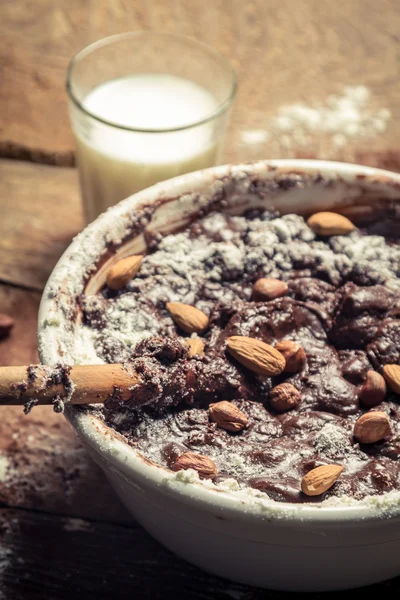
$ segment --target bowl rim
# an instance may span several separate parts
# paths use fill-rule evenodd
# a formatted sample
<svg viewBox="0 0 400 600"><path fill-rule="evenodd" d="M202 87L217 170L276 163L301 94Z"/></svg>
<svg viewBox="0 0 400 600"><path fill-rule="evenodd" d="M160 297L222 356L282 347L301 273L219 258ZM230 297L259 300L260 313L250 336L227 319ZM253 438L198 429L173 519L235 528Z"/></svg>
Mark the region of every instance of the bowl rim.
<svg viewBox="0 0 400 600"><path fill-rule="evenodd" d="M67 405L64 415L78 435L93 449L107 469L112 469L131 481L140 480L142 484L158 493L165 494L194 507L213 512L223 510L225 514L230 513L235 520L256 521L277 517L282 526L292 522L328 524L361 522L365 524L388 518L400 519L400 490L358 501L347 499L332 503L306 503L302 504L273 501L260 492L232 491L197 478L195 472L180 475L150 461L133 448L113 429L104 425L100 419L71 405ZM160 198L176 197L212 183L217 179L238 173L261 173L273 168L309 173L322 171L328 175L354 179L358 176L393 184L400 189L400 173L359 164L315 159L267 159L255 161L220 165L181 175L154 185L130 196L108 209L82 230L90 237L95 235L98 229L141 204ZM79 233L64 252L53 269L44 288L39 306L37 334L39 351L39 360L46 365L56 364L60 359L56 344L59 333L53 327L50 336L44 324L54 305L54 295L50 289L57 274L67 263L70 256L79 250L81 241Z"/></svg>

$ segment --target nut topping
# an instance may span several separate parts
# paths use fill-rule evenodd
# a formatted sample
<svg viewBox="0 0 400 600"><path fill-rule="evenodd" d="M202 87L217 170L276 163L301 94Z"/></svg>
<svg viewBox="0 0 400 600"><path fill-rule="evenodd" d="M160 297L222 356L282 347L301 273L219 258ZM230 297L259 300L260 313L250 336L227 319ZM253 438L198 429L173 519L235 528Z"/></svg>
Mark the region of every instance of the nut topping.
<svg viewBox="0 0 400 600"><path fill-rule="evenodd" d="M218 471L218 470L214 462L208 457L204 455L193 453L195 452L186 452L180 455L173 465L172 469L175 471L190 469L195 469L198 473L200 478L211 479L215 477Z"/></svg>
<svg viewBox="0 0 400 600"><path fill-rule="evenodd" d="M202 333L208 326L209 320L206 314L200 310L190 305L178 302L170 302L165 305L172 319L178 327L187 333Z"/></svg>
<svg viewBox="0 0 400 600"><path fill-rule="evenodd" d="M5 314L0 313L0 339L4 338L8 336L15 323L14 319L10 316L6 314Z"/></svg>
<svg viewBox="0 0 400 600"><path fill-rule="evenodd" d="M383 367L383 375L387 383L392 391L397 394L400 394L400 365L392 364L388 364Z"/></svg>
<svg viewBox="0 0 400 600"><path fill-rule="evenodd" d="M248 419L246 415L232 403L228 401L220 401L209 406L209 414L212 421L216 422L219 427L228 431L237 432L243 429L248 424Z"/></svg>
<svg viewBox="0 0 400 600"><path fill-rule="evenodd" d="M113 265L108 272L106 282L108 287L113 290L119 290L125 286L137 273L139 270L143 257L142 255L138 255L134 256L131 256L120 260Z"/></svg>
<svg viewBox="0 0 400 600"><path fill-rule="evenodd" d="M306 360L306 355L304 349L297 343L293 341L289 340L282 340L275 345L276 350L278 350L284 357L286 361L284 372L291 373L295 373L300 371L304 367Z"/></svg>
<svg viewBox="0 0 400 600"><path fill-rule="evenodd" d="M244 336L232 336L227 338L227 349L229 354L241 364L250 370L261 375L272 376L279 375L283 370L285 366L285 357L273 347L259 340Z"/></svg>
<svg viewBox="0 0 400 600"><path fill-rule="evenodd" d="M301 397L300 393L292 384L288 383L282 383L273 388L270 392L269 397L269 401L272 408L278 412L282 412L287 411L296 407L300 403Z"/></svg>
<svg viewBox="0 0 400 600"><path fill-rule="evenodd" d="M254 283L252 294L252 300L256 302L268 301L282 296L286 295L288 288L286 283L277 279L271 278L261 278Z"/></svg>
<svg viewBox="0 0 400 600"><path fill-rule="evenodd" d="M303 478L301 482L301 489L307 496L317 496L327 491L336 482L343 470L343 466L334 464L327 465L323 465L315 468L308 472Z"/></svg>
<svg viewBox="0 0 400 600"><path fill-rule="evenodd" d="M189 346L189 356L202 355L204 354L204 342L198 337L194 337L196 338L192 338L186 339L184 343L188 346Z"/></svg>
<svg viewBox="0 0 400 600"><path fill-rule="evenodd" d="M385 380L379 373L373 370L369 370L367 373L366 379L359 393L359 400L364 406L371 407L380 404L384 399L387 392L387 388Z"/></svg>
<svg viewBox="0 0 400 600"><path fill-rule="evenodd" d="M354 436L360 443L367 444L378 442L388 436L391 432L390 420L386 413L381 411L371 411L359 417L355 423L353 432Z"/></svg>
<svg viewBox="0 0 400 600"><path fill-rule="evenodd" d="M348 234L355 229L355 225L346 217L337 213L325 211L316 213L309 217L307 223L312 230L317 234L321 236L342 235Z"/></svg>

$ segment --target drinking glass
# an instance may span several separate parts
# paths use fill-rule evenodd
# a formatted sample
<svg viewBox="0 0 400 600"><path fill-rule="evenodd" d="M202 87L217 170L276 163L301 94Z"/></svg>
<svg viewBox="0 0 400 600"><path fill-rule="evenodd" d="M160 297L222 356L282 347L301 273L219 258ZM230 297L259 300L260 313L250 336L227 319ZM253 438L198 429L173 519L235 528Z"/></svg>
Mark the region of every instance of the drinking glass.
<svg viewBox="0 0 400 600"><path fill-rule="evenodd" d="M222 160L225 134L237 86L235 72L229 61L213 48L184 35L142 31L114 35L100 40L80 51L69 64L66 80L71 126L75 141L77 162L85 219L90 222L110 206L144 188L177 175L219 164Z"/></svg>

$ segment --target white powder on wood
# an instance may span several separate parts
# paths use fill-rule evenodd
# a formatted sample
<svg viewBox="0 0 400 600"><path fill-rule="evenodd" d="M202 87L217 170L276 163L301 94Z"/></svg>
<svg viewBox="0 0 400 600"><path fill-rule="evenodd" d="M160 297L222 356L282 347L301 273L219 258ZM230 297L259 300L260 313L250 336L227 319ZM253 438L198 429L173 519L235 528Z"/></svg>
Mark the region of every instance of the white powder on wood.
<svg viewBox="0 0 400 600"><path fill-rule="evenodd" d="M319 149L319 158L330 158L332 154L354 142L373 138L382 134L387 128L391 115L390 111L386 108L375 108L372 96L368 88L362 85L356 86L345 86L340 94L329 95L324 102L314 103L310 105L299 103L290 104L281 106L275 116L265 123L265 129L244 130L241 134L241 142L248 146L260 146L266 143L278 142L281 148L289 152L298 149Z"/></svg>

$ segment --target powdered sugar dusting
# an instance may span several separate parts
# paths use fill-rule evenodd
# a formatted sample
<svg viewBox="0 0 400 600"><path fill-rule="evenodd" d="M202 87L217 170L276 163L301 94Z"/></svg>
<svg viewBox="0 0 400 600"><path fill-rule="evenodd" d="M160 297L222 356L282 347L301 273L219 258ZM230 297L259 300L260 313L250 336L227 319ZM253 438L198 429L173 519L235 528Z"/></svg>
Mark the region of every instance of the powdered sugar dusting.
<svg viewBox="0 0 400 600"><path fill-rule="evenodd" d="M350 450L350 436L344 435L343 429L338 427L333 424L327 423L318 433L314 442L314 447L318 453L327 457L328 458L336 459Z"/></svg>
<svg viewBox="0 0 400 600"><path fill-rule="evenodd" d="M266 212L256 218L232 217L214 212L185 231L163 237L155 252L144 257L139 274L129 283L126 290L115 298L103 298L99 296L90 296L84 299L84 312L89 331L84 326L77 339L75 354L77 362L93 362L95 356L115 362L126 362L138 342L150 336L176 335L173 323L165 308L166 302L181 302L195 306L209 315L217 302L231 302L250 299L252 282L259 277L270 277L286 280L291 278L294 270L301 265L305 275L322 278L334 285L340 285L355 267L368 270L375 283L391 282L391 286L400 286L396 278L400 271L400 251L398 245L388 245L382 236L364 236L358 229L346 236L335 236L328 243L318 239L301 216L293 214L279 216Z"/></svg>

